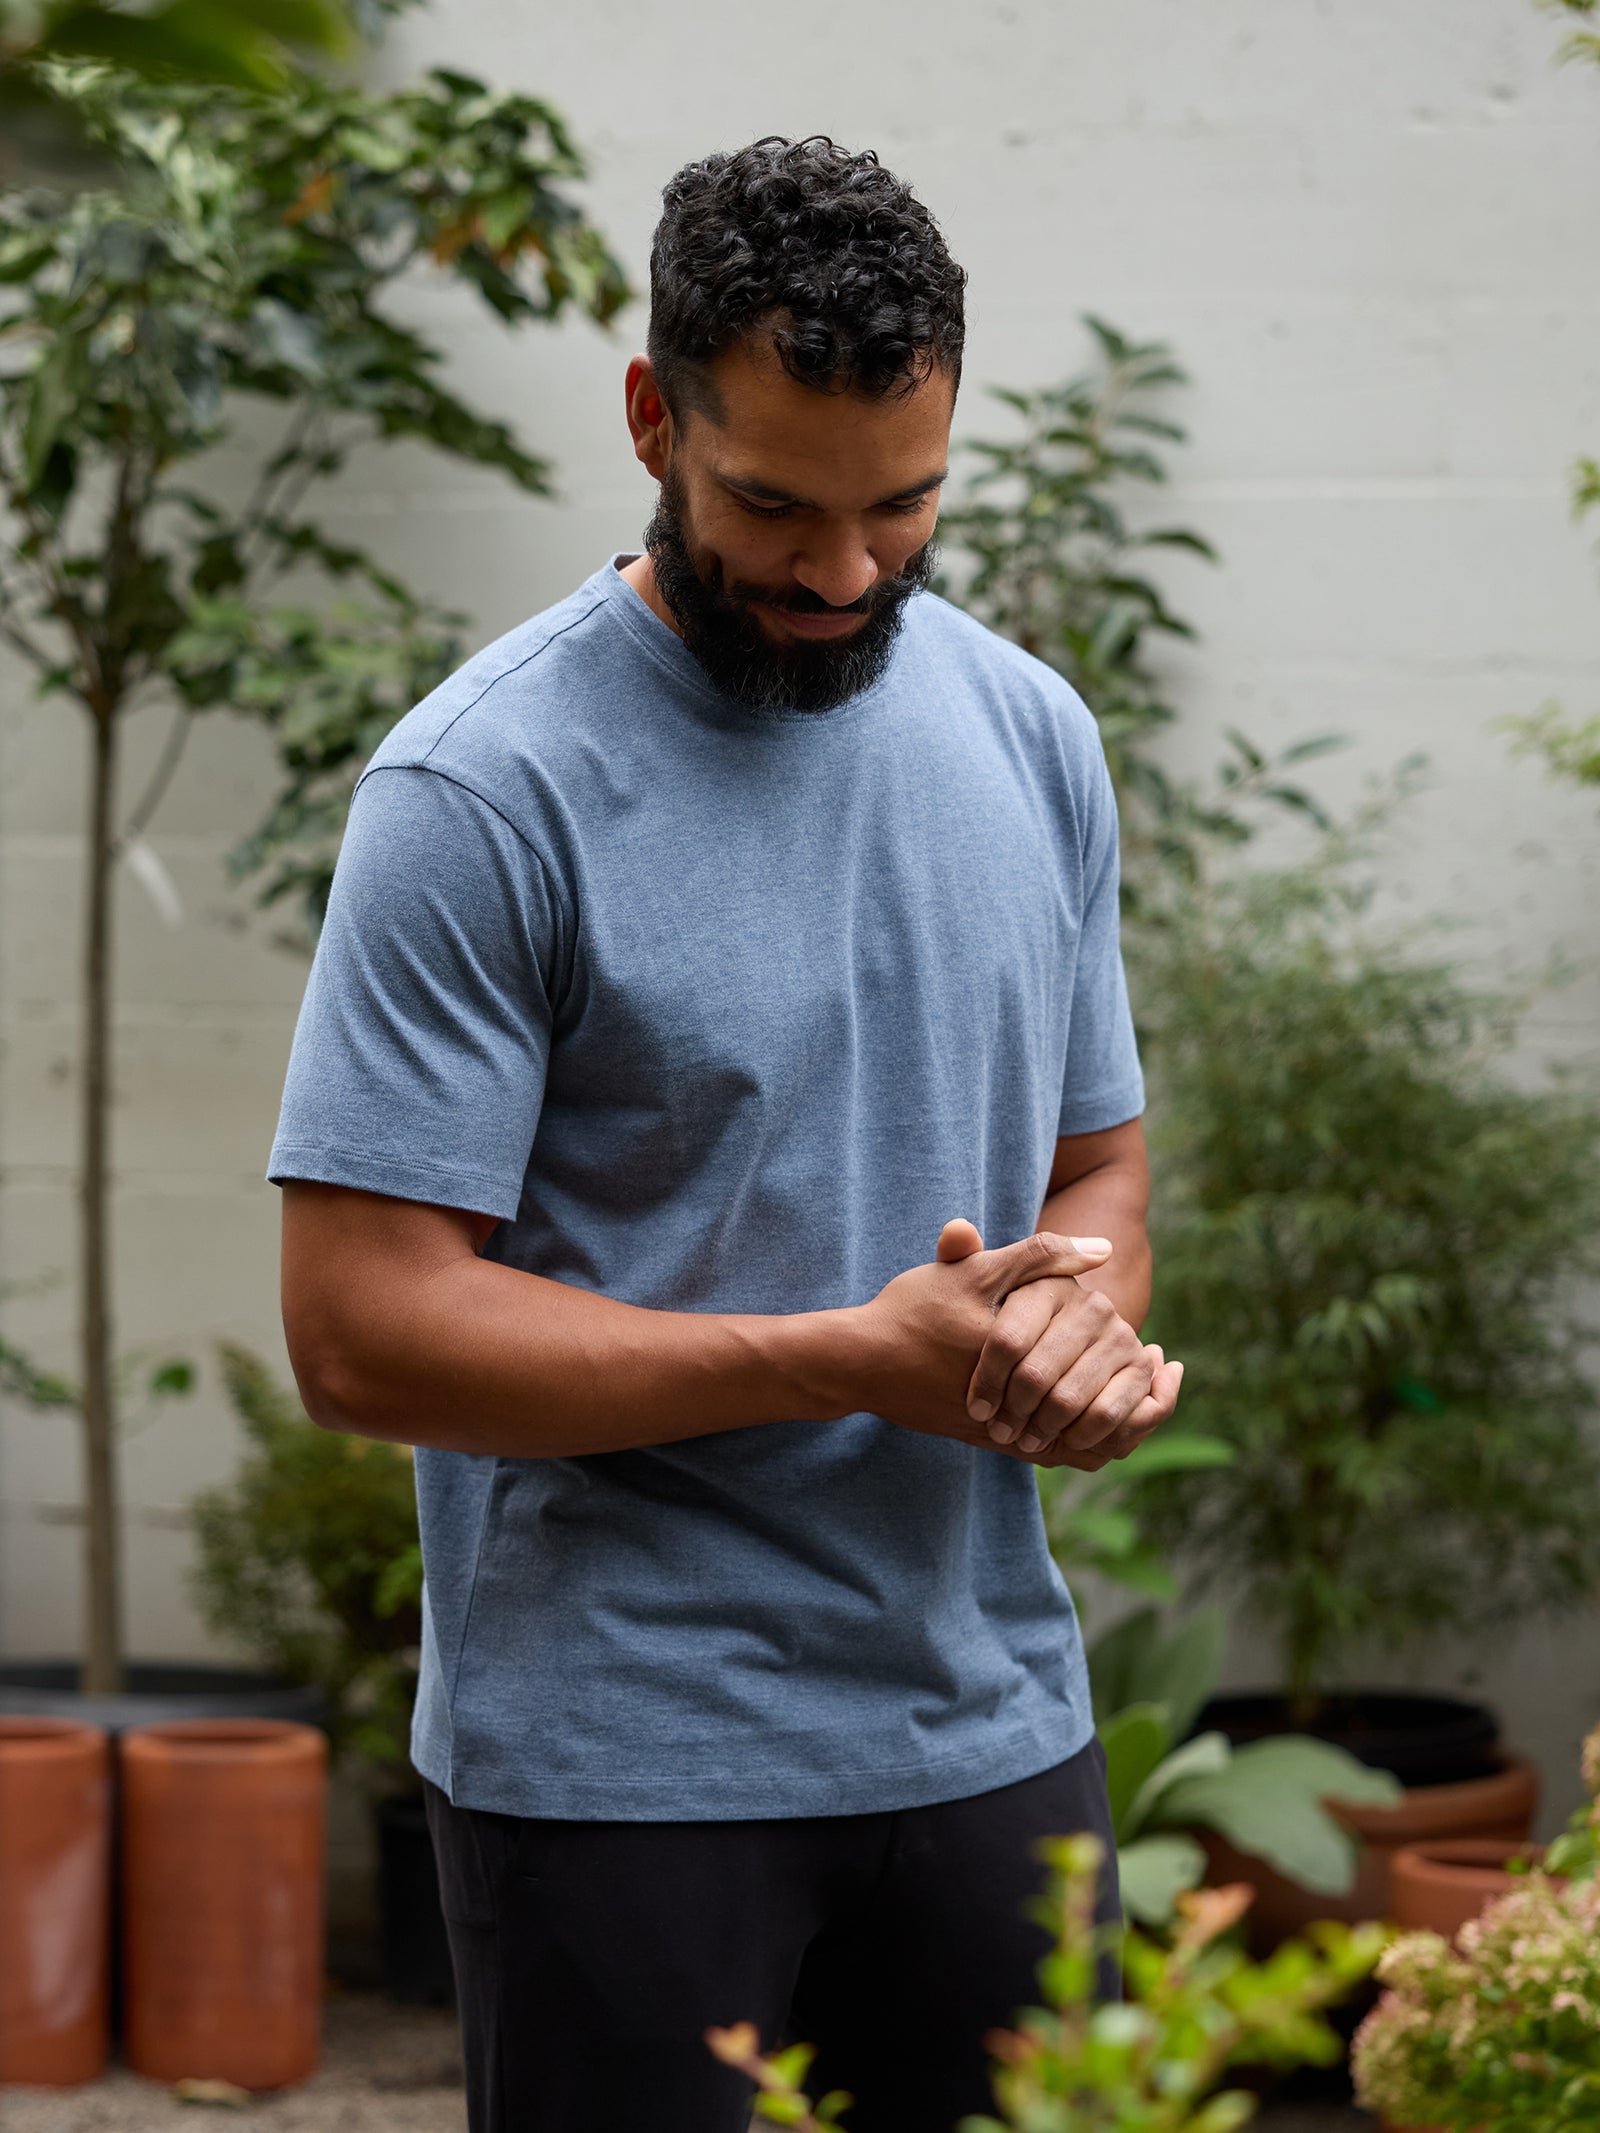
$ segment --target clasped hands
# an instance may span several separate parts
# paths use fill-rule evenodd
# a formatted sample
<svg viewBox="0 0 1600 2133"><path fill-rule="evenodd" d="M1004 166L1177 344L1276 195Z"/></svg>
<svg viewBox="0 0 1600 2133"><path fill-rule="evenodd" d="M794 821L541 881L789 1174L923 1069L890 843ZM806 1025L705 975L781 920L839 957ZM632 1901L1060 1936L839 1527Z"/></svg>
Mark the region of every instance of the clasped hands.
<svg viewBox="0 0 1600 2133"><path fill-rule="evenodd" d="M880 1291L872 1307L891 1330L891 1352L885 1359L893 1378L877 1410L906 1427L992 1448L1037 1465L1094 1471L1134 1450L1174 1410L1184 1367L1143 1341L1104 1293L1081 1286L1076 1277L1104 1265L1113 1249L1107 1240L1039 1234L989 1252L971 1222L951 1221L942 1230L934 1263L908 1270Z"/></svg>

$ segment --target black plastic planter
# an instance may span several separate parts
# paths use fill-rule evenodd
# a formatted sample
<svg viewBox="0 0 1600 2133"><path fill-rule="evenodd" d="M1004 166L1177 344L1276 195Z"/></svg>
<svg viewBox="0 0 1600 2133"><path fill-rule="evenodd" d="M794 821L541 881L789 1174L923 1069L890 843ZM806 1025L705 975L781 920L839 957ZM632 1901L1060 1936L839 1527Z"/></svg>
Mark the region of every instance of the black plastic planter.
<svg viewBox="0 0 1600 2133"><path fill-rule="evenodd" d="M1304 1726L1293 1723L1285 1696L1268 1693L1227 1694L1212 1699L1198 1715L1195 1731L1220 1730L1235 1746L1292 1732L1306 1733L1340 1748L1367 1766L1389 1771L1408 1787L1436 1786L1490 1777L1502 1767L1496 1716L1484 1705L1452 1697L1382 1690L1359 1690L1328 1694L1316 1722Z"/></svg>

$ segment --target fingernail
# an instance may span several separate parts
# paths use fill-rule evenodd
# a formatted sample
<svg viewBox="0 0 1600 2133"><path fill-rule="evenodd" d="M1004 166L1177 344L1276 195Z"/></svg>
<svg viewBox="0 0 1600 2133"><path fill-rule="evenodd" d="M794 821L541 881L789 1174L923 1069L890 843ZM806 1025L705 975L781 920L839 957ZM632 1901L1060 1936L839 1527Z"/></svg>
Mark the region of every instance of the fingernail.
<svg viewBox="0 0 1600 2133"><path fill-rule="evenodd" d="M1009 1444L1015 1432L1011 1424L1003 1422L996 1422L990 1425L989 1433L992 1441L1001 1444Z"/></svg>
<svg viewBox="0 0 1600 2133"><path fill-rule="evenodd" d="M1073 1237L1069 1240L1076 1250L1085 1253L1110 1253L1112 1249L1110 1240L1098 1237Z"/></svg>
<svg viewBox="0 0 1600 2133"><path fill-rule="evenodd" d="M1031 1434L1027 1434L1018 1439L1018 1449L1026 1455L1030 1455L1042 1448L1044 1440Z"/></svg>
<svg viewBox="0 0 1600 2133"><path fill-rule="evenodd" d="M981 1423L989 1421L996 1410L995 1402L985 1399L979 1399L969 1404L969 1412L973 1419Z"/></svg>

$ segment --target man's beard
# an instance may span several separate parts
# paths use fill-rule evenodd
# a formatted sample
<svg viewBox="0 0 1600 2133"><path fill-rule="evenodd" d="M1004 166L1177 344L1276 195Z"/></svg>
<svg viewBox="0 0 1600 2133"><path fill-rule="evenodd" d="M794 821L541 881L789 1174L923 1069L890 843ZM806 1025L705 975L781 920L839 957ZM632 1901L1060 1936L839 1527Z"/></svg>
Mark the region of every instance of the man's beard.
<svg viewBox="0 0 1600 2133"><path fill-rule="evenodd" d="M670 468L661 481L658 506L644 536L659 593L679 625L685 643L718 690L750 710L820 713L832 710L876 683L886 670L909 597L930 583L937 554L932 539L914 554L895 577L876 582L859 601L836 608L803 587L792 584L780 592L741 582L726 586L719 559L702 575L689 549L683 484ZM777 642L768 637L749 604L758 601L772 609L805 615L859 613L867 617L853 633L837 640Z"/></svg>

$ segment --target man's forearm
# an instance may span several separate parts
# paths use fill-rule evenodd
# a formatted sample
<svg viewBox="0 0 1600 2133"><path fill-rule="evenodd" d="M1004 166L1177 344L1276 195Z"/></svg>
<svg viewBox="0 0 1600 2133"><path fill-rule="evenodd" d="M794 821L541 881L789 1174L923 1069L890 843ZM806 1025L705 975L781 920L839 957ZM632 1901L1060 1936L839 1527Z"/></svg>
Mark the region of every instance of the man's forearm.
<svg viewBox="0 0 1600 2133"><path fill-rule="evenodd" d="M780 1419L824 1420L851 1411L853 1379L865 1371L860 1314L847 1311L761 1316L647 1310L471 1256L443 1266L424 1283L403 1285L386 1299L350 1298L285 1315L301 1330L291 1350L307 1409L326 1426L399 1441L502 1456L547 1457L638 1448Z"/></svg>
<svg viewBox="0 0 1600 2133"><path fill-rule="evenodd" d="M1110 1239L1114 1249L1103 1267L1077 1277L1080 1286L1105 1292L1127 1323L1139 1329L1148 1313L1151 1289L1152 1257L1146 1229L1148 1181L1142 1166L1111 1163L1091 1171L1052 1193L1044 1202L1039 1228L1071 1235L1095 1234Z"/></svg>

